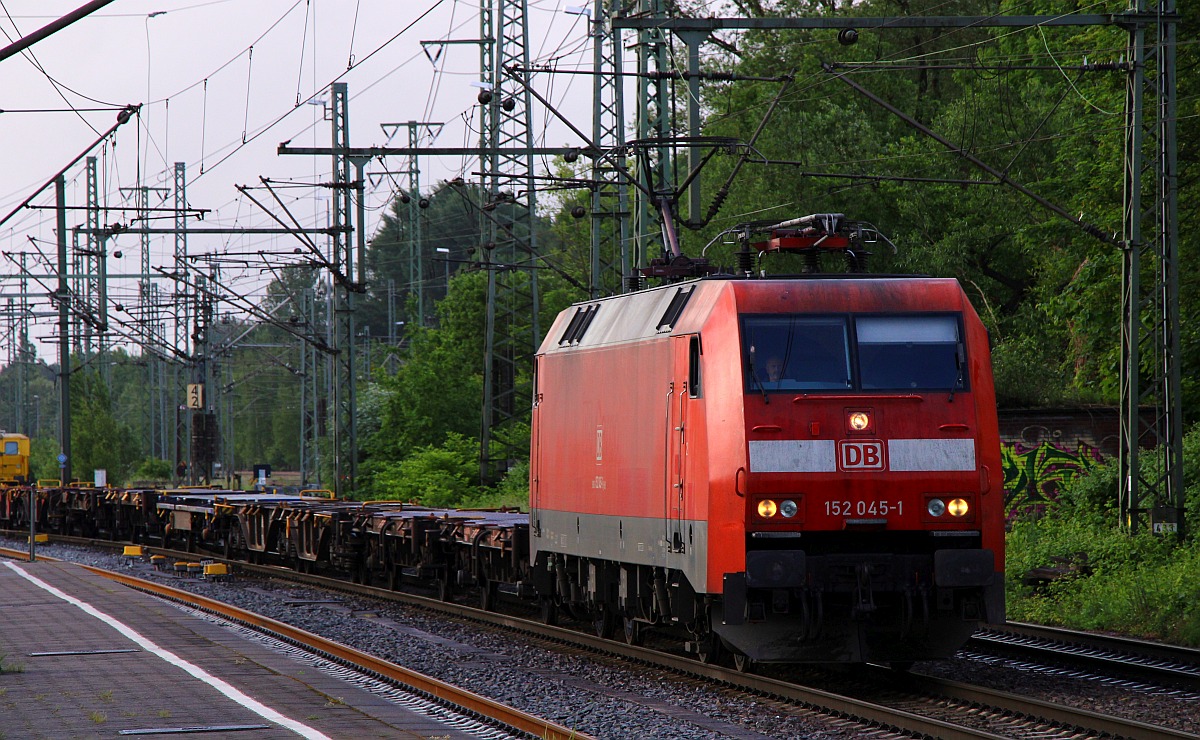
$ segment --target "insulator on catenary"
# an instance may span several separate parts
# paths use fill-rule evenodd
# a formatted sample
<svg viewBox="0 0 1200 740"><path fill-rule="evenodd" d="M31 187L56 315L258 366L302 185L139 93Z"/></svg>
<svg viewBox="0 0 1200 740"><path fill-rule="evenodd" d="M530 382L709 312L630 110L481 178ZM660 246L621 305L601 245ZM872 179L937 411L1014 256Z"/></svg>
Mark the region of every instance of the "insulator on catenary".
<svg viewBox="0 0 1200 740"><path fill-rule="evenodd" d="M821 272L819 254L816 250L811 250L803 253L804 263L802 272L808 274Z"/></svg>
<svg viewBox="0 0 1200 740"><path fill-rule="evenodd" d="M742 274L750 274L753 270L753 253L749 250L744 249L736 252L735 254L737 271Z"/></svg>

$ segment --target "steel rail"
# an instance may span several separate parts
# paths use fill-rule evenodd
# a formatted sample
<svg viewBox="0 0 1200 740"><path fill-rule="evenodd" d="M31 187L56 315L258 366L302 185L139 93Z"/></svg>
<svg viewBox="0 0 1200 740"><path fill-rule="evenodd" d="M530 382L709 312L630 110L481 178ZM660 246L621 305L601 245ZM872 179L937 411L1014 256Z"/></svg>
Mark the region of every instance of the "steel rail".
<svg viewBox="0 0 1200 740"><path fill-rule="evenodd" d="M1151 658L1192 663L1200 668L1200 649L1173 645L1125 636L1100 634L1064 628L1017 622L1008 622L1002 625L988 625L986 630L1045 640L1053 640L1076 645L1085 645L1099 649L1140 655Z"/></svg>
<svg viewBox="0 0 1200 740"><path fill-rule="evenodd" d="M1052 660L1082 665L1091 670L1111 672L1118 671L1140 679L1162 683L1200 693L1200 650L1120 636L1114 636L1020 623L991 625L971 638L968 647L995 654L1024 655L1040 660Z"/></svg>
<svg viewBox="0 0 1200 740"><path fill-rule="evenodd" d="M954 740L998 739L1005 736L929 717L914 712L769 677L740 672L721 666L701 663L692 658L597 637L592 634L509 615L495 613L416 594L301 573L283 566L255 565L213 557L215 561L235 563L243 571L300 582L312 586L432 609L458 617L509 629L549 641L650 665L667 671L690 675L754 694L773 697L813 711L905 733ZM905 676L907 693L921 692L1062 728L1085 728L1095 734L1153 740L1200 740L1199 735L1028 698L1005 692L914 673ZM55 536L56 540L111 546L118 543ZM195 558L195 553L189 554L149 547L149 551ZM1032 625L1021 625L1027 630L1042 629Z"/></svg>
<svg viewBox="0 0 1200 740"><path fill-rule="evenodd" d="M588 633L418 595L296 572L284 567L255 565L249 566L238 561L238 566L252 572L279 578L285 577L308 585L437 610L457 617L508 629L563 645L643 663L669 672L691 675L758 695L775 697L825 715L831 715L876 727L883 726L902 733L945 740L1001 740L1002 736L818 689L751 674L743 674L720 666L703 664L691 658L605 639Z"/></svg>
<svg viewBox="0 0 1200 740"><path fill-rule="evenodd" d="M815 712L920 737L935 737L941 740L1001 740L1004 736L814 688L757 675L740 673L720 666L701 663L691 658L605 639L587 633L478 609L423 596L308 574L303 574L282 566L259 565L210 557L216 562L232 562L245 572L291 580L311 586L433 609L458 617L512 630L555 643L650 665L669 672L690 675L757 695L774 697ZM123 544L55 535L53 540L96 546L113 547ZM196 557L197 553L186 553L147 546L147 552L179 557ZM277 625L265 617L257 618Z"/></svg>
<svg viewBox="0 0 1200 740"><path fill-rule="evenodd" d="M918 673L905 676L906 690L934 694L955 701L997 709L1012 714L1058 725L1064 728L1085 728L1106 737L1124 737L1142 740L1197 740L1200 736L1186 732L1058 704Z"/></svg>
<svg viewBox="0 0 1200 740"><path fill-rule="evenodd" d="M203 596L124 574L89 565L79 564L85 570L131 588L199 608L227 619L269 632L283 639L399 684L443 702L544 740L593 740L590 736L417 672L402 667L372 655L324 638L302 629ZM0 547L0 555L24 560L27 553ZM43 560L56 560L43 556Z"/></svg>
<svg viewBox="0 0 1200 740"><path fill-rule="evenodd" d="M239 567L266 575L294 579L309 585L434 609L459 617L519 631L542 639L651 665L668 671L696 676L753 693L781 699L812 710L903 732L949 740L971 740L1005 736L928 717L913 712L768 677L744 673L721 666L704 664L687 657L606 639L588 633L470 607L420 595L300 573L281 566L248 565L239 563ZM969 704L984 705L999 712L1026 717L1065 728L1086 728L1099 734L1153 740L1200 740L1200 736L1085 710L1023 697L1018 695L912 673L914 681L923 685L922 691Z"/></svg>

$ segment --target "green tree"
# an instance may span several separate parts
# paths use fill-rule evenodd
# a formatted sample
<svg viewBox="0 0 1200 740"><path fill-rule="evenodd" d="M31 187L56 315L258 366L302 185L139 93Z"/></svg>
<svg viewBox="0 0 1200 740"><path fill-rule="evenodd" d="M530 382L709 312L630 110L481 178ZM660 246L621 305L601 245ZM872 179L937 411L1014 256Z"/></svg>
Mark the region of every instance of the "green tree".
<svg viewBox="0 0 1200 740"><path fill-rule="evenodd" d="M1006 186L966 182L995 180L937 142L907 125L839 80L841 76L858 83L968 152L1066 210L1112 234L1121 232L1124 72L1077 70L1082 62L1117 62L1124 55L1128 30L1107 26L1082 28L974 29L875 29L862 32L857 45L839 48L830 31L749 32L733 39L735 51L709 58L711 70L766 77L793 70L795 81L781 96L782 83L739 81L704 85L705 132L746 141L765 119L756 147L710 226L687 239L693 253L734 222L833 211L873 222L900 247L897 256L876 249L876 271L917 272L959 278L992 331L1003 402L1014 404L1116 401L1121 252ZM998 11L993 4L964 0L947 6L906 0L871 0L861 3L735 0L734 5L752 15L988 15ZM1198 309L1194 271L1197 236L1181 228L1180 259L1185 408L1191 420L1199 387L1200 336L1189 319ZM1198 156L1195 77L1196 50L1185 44L1179 51L1179 172L1187 172ZM717 156L703 174L706 193L714 194L739 162L734 156ZM1200 210L1195 181L1180 179L1180 223ZM1050 15L1077 11L1077 3L1041 0L1017 9L1020 13ZM1184 7L1181 34L1199 26L1200 10ZM718 264L731 264L730 248L717 242L707 252ZM1153 275L1157 266L1143 264L1143 275ZM821 63L833 63L836 75L822 70Z"/></svg>
<svg viewBox="0 0 1200 740"><path fill-rule="evenodd" d="M383 338L393 335L387 320L403 321L406 331L415 326L418 300L424 297L427 321L434 317L433 303L447 294L447 272L453 274L473 259L479 259L482 240L481 224L484 212L481 208L484 201L478 186L443 182L427 195L402 196L394 199L367 248L368 293L360 306L359 322L372 337ZM428 204L423 208L418 205L422 201Z"/></svg>
<svg viewBox="0 0 1200 740"><path fill-rule="evenodd" d="M139 450L130 427L114 417L107 388L94 373L83 371L72 376L71 401L71 468L75 477L84 480L90 479L92 470L106 469L109 483L118 484L125 481L134 464L139 458Z"/></svg>

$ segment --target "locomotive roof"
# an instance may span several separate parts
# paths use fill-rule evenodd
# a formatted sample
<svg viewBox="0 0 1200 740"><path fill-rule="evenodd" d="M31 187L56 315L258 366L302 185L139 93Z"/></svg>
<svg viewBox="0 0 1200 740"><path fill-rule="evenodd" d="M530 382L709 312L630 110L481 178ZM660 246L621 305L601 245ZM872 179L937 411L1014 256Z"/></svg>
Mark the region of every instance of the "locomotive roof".
<svg viewBox="0 0 1200 740"><path fill-rule="evenodd" d="M712 276L576 303L559 314L540 346L538 354L550 354L648 339L677 333L691 333L708 318L723 293L731 291L739 309L748 312L770 312L767 300L796 291L821 303L821 311L954 310L964 303L961 288L956 279L909 275L820 274L811 276L744 279L728 276ZM914 283L920 283L920 290L906 289Z"/></svg>

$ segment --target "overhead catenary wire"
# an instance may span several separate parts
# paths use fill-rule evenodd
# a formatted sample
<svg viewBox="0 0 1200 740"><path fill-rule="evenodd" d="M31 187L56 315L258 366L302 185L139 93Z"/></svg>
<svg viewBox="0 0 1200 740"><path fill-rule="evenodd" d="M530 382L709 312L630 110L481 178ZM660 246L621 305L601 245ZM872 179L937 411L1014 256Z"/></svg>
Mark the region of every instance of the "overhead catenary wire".
<svg viewBox="0 0 1200 740"><path fill-rule="evenodd" d="M872 161L882 165L887 162L896 160L889 158L877 158L872 160L864 160L870 162ZM819 85L824 83L817 82L819 81L815 78L810 78L814 83L813 90L816 90L820 89ZM467 109L465 115L469 117L474 112L474 108L472 107ZM803 83L803 78L797 82L796 88L799 89ZM169 97L161 99L164 105L171 99ZM552 95L548 98L556 103L559 101ZM1031 138L1026 141L1044 140L1040 138ZM386 207L386 201L377 207L382 208ZM439 80L443 79L443 76L439 72ZM1019 148L1020 144L1018 143L1013 145ZM766 102L764 101L763 105L766 105ZM244 119L248 121L248 117ZM465 166L462 170L465 171ZM966 48L964 47L957 47L960 48ZM306 21L307 19L307 13L306 15ZM916 58L915 56L910 58ZM352 46L351 48L353 48L353 44ZM147 132L147 136L149 135ZM356 8L357 11L357 5ZM299 85L298 88L299 90ZM761 113L761 108L760 111ZM243 217L245 216L240 216Z"/></svg>

